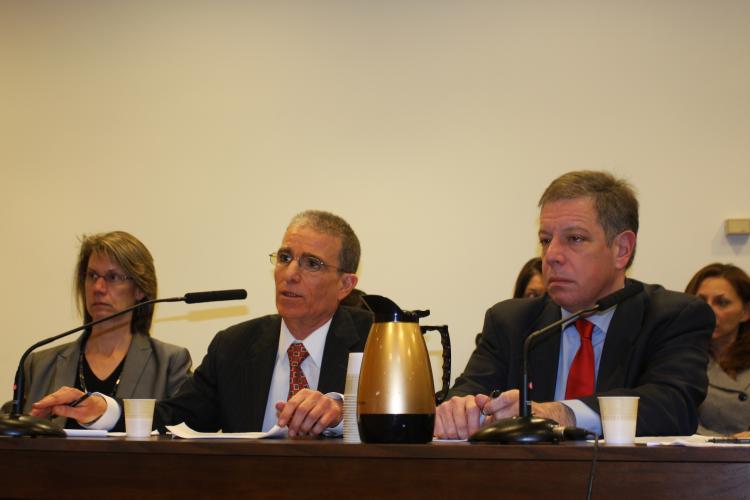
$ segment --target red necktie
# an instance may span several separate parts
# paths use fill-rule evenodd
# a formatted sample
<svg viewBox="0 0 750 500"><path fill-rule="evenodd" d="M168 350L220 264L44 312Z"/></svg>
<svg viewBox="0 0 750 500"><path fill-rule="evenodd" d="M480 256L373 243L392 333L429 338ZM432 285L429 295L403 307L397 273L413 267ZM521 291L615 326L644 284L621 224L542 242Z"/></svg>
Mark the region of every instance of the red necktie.
<svg viewBox="0 0 750 500"><path fill-rule="evenodd" d="M302 343L292 343L287 351L290 368L290 375L288 399L291 399L295 394L301 390L309 387L305 376L301 368L302 362L309 356L309 352L307 351Z"/></svg>
<svg viewBox="0 0 750 500"><path fill-rule="evenodd" d="M594 325L590 322L584 319L580 319L576 321L576 328L580 334L581 342L579 349L571 365L568 375L565 398L568 399L573 399L594 394L595 386L595 370L594 353L592 343L592 334Z"/></svg>

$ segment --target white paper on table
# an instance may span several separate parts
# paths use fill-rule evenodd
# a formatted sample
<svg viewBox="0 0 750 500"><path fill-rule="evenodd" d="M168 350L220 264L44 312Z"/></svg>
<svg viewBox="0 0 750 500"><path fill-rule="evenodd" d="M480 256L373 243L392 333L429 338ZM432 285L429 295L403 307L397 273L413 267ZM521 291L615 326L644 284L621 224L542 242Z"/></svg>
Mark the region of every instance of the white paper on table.
<svg viewBox="0 0 750 500"><path fill-rule="evenodd" d="M111 431L107 432L107 437L127 437L127 433L126 432L118 431ZM151 431L150 435L153 436L159 436L159 431L155 429Z"/></svg>
<svg viewBox="0 0 750 500"><path fill-rule="evenodd" d="M107 437L107 430L82 429L63 429L67 437Z"/></svg>
<svg viewBox="0 0 750 500"><path fill-rule="evenodd" d="M727 447L750 446L746 444L726 443L715 443L708 441L715 437L694 434L690 436L665 436L637 437L634 443L641 444L645 444L648 446L675 446L698 447Z"/></svg>
<svg viewBox="0 0 750 500"><path fill-rule="evenodd" d="M165 426L173 435L185 439L256 439L279 438L285 438L288 434L287 427L281 428L276 425L266 432L248 432L232 433L214 432L216 433L194 431L184 422L177 425Z"/></svg>

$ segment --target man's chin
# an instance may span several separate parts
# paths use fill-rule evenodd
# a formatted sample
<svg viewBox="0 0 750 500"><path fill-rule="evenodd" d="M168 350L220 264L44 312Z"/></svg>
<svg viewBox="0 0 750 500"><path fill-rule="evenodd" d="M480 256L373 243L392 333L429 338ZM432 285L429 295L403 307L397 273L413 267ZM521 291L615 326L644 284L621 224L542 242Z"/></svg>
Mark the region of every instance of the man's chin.
<svg viewBox="0 0 750 500"><path fill-rule="evenodd" d="M554 303L560 306L569 311L573 312L573 308L577 302L575 297L571 290L559 287L557 288L551 288L547 290L547 293L550 297Z"/></svg>

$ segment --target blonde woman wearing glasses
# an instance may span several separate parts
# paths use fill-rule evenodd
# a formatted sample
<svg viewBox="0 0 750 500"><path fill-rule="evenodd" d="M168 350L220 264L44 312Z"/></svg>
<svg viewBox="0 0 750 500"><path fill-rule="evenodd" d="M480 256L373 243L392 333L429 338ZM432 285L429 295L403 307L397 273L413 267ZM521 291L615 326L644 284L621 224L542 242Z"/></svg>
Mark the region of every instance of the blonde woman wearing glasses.
<svg viewBox="0 0 750 500"><path fill-rule="evenodd" d="M119 398L152 398L161 399L175 394L190 372L191 358L187 349L159 341L149 335L155 306L147 305L126 314L98 324L86 330L76 341L35 353L28 358L25 367L27 386L24 413L28 413L33 402L63 386L73 386L86 393L96 392ZM144 244L127 232L113 231L83 237L75 273L75 288L78 307L85 323L100 319L144 301L155 299L157 294L157 280L152 256ZM75 420L55 417L56 424L73 428L79 427Z"/></svg>

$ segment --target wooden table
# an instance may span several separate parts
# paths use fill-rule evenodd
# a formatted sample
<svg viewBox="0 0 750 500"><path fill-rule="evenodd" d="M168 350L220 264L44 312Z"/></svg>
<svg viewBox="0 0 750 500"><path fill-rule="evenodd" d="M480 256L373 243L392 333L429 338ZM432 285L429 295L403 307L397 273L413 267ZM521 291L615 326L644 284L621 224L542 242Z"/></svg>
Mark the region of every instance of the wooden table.
<svg viewBox="0 0 750 500"><path fill-rule="evenodd" d="M344 444L340 440L192 441L153 437L140 440L120 438L57 438L37 439L0 437L0 497L140 498L145 497L200 498L329 498L338 500L372 498L415 498L476 500L494 498L585 498L594 445L583 443L521 446L456 443L434 443L426 445L384 445ZM593 498L674 498L682 500L696 498L750 498L750 448L615 447L600 446L593 492Z"/></svg>

